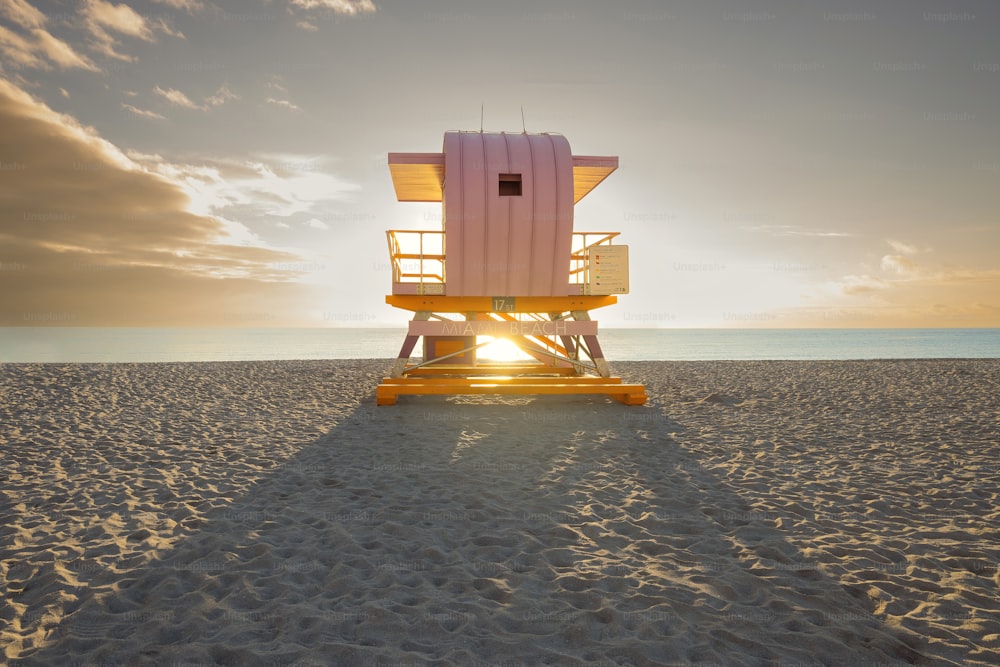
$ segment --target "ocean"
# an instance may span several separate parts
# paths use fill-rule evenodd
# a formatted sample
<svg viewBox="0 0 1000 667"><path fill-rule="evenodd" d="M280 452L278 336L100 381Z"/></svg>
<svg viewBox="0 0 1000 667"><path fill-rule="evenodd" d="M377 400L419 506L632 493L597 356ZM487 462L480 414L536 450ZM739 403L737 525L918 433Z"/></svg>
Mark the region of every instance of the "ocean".
<svg viewBox="0 0 1000 667"><path fill-rule="evenodd" d="M390 328L260 328L256 329L206 328L0 327L0 362L68 362L72 363L324 359L383 359L397 356L405 330ZM599 338L607 360L818 360L916 358L1000 358L1000 329L602 329Z"/></svg>

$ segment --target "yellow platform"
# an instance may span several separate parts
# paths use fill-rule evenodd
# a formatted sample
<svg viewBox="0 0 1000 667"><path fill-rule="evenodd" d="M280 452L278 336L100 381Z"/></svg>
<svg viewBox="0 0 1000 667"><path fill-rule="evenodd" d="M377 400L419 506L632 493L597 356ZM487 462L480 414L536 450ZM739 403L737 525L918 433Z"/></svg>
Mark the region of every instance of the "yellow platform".
<svg viewBox="0 0 1000 667"><path fill-rule="evenodd" d="M518 375L444 376L440 375L426 376L422 375L417 377L384 378L376 391L377 405L395 405L399 395L461 395L484 394L519 395L560 395L603 394L627 405L643 405L646 400L645 387L638 384L623 384L619 377L580 376Z"/></svg>

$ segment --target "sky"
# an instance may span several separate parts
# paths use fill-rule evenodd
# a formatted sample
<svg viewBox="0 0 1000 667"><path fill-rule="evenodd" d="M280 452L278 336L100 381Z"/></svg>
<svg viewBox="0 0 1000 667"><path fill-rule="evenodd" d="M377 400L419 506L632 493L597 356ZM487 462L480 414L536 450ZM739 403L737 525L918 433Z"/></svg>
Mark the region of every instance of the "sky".
<svg viewBox="0 0 1000 667"><path fill-rule="evenodd" d="M397 203L387 165L387 152L439 152L445 130L555 132L566 135L575 155L619 155L621 167L576 206L575 230L618 231L630 250L631 293L593 314L603 326L684 327L998 327L1000 318L1000 4L992 0L782 0L451 2L400 0L0 0L0 325L231 326L402 326L410 314L384 304L391 284L385 229L441 229L441 204Z"/></svg>

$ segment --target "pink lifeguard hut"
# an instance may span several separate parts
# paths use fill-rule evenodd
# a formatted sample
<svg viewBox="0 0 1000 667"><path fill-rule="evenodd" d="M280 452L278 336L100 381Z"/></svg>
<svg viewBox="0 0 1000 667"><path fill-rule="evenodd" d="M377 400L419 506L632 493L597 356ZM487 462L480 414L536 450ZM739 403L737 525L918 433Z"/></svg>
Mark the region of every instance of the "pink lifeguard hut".
<svg viewBox="0 0 1000 667"><path fill-rule="evenodd" d="M397 198L400 202L442 202L443 216L440 230L389 230L387 234L392 271L392 294L386 297L387 304L415 313L391 373L376 389L378 405L393 405L402 394L605 394L631 406L646 402L644 386L625 383L612 375L598 341L598 323L590 318L590 310L617 303L617 295L628 293L628 246L613 244L619 232L578 232L573 230L574 206L619 166L617 156L574 156L565 137L557 134L445 132L442 153L389 153L388 162ZM490 363L477 358L477 351L496 337L509 340L525 353L526 362ZM423 337L423 360L412 363L411 356Z"/></svg>

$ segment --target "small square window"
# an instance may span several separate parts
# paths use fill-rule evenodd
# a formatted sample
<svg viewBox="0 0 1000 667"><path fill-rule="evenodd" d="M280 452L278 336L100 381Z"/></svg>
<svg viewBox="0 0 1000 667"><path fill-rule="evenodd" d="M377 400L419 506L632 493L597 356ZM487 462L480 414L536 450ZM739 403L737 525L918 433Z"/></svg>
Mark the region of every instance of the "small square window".
<svg viewBox="0 0 1000 667"><path fill-rule="evenodd" d="M501 173L499 176L499 196L522 196L522 187L521 174L507 174Z"/></svg>

